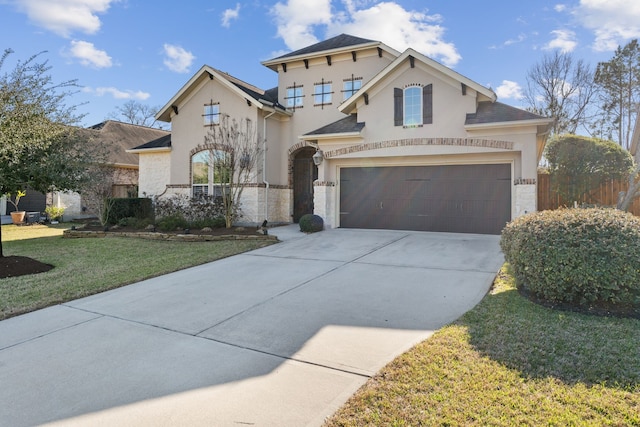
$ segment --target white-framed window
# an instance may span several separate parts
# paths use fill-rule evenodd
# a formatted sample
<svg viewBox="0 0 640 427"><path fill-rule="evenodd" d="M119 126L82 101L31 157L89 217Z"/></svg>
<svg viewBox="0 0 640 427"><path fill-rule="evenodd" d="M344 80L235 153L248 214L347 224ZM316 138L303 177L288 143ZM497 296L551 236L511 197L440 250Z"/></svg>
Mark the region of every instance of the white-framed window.
<svg viewBox="0 0 640 427"><path fill-rule="evenodd" d="M343 100L346 100L355 94L362 86L362 78L355 78L352 76L351 78L343 81Z"/></svg>
<svg viewBox="0 0 640 427"><path fill-rule="evenodd" d="M403 122L404 126L416 126L422 124L422 87L415 86L411 86L404 89L404 103L403 107L404 115Z"/></svg>
<svg viewBox="0 0 640 427"><path fill-rule="evenodd" d="M220 107L219 103L215 103L211 102L212 103L204 105L204 112L203 116L204 120L204 126L212 126L220 124Z"/></svg>
<svg viewBox="0 0 640 427"><path fill-rule="evenodd" d="M303 89L303 85L298 86L294 82L294 85L287 88L287 93L285 98L286 100L286 104L287 108L291 108L295 110L297 108L302 108L303 106L304 93Z"/></svg>
<svg viewBox="0 0 640 427"><path fill-rule="evenodd" d="M222 187L229 184L229 167L228 160L229 153L219 150L203 150L194 154L191 159L192 183L192 197L205 196L212 196L216 197L222 195Z"/></svg>
<svg viewBox="0 0 640 427"><path fill-rule="evenodd" d="M319 83L314 83L314 106L319 106L330 105L332 102L332 82L328 81L327 83L324 79Z"/></svg>

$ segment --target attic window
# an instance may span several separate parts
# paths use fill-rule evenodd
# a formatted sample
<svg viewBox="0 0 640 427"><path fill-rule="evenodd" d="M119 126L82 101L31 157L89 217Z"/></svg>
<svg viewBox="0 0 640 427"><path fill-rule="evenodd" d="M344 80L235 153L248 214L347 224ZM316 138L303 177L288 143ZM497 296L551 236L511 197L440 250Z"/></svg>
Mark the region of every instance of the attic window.
<svg viewBox="0 0 640 427"><path fill-rule="evenodd" d="M304 99L303 85L296 85L294 81L293 86L287 87L286 98L285 96L286 104L287 108L292 108L294 112L296 108L303 108L303 97Z"/></svg>
<svg viewBox="0 0 640 427"><path fill-rule="evenodd" d="M359 90L362 86L362 77L355 77L352 73L351 78L343 79L343 100L347 100L349 98Z"/></svg>
<svg viewBox="0 0 640 427"><path fill-rule="evenodd" d="M209 104L204 104L204 115L203 113L204 121L204 126L212 126L220 124L220 106L218 102L211 101Z"/></svg>
<svg viewBox="0 0 640 427"><path fill-rule="evenodd" d="M323 78L320 83L314 83L314 106L321 106L322 108L326 105L330 105L332 102L332 81L326 81L325 82Z"/></svg>

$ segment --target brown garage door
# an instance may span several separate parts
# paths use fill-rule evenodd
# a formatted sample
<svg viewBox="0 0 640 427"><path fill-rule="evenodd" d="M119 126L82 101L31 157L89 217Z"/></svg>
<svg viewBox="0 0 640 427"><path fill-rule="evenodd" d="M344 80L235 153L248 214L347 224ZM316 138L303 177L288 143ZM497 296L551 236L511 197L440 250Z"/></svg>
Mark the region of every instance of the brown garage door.
<svg viewBox="0 0 640 427"><path fill-rule="evenodd" d="M511 218L511 166L507 164L419 166L395 167L342 168L340 172L340 226L347 228L366 228L490 234L499 234L504 226Z"/></svg>

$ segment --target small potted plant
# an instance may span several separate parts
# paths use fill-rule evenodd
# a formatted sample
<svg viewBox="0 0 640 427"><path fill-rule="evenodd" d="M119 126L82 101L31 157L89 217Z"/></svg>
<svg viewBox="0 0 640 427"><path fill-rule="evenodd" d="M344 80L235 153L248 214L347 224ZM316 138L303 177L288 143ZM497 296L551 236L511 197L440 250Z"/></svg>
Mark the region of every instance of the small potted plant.
<svg viewBox="0 0 640 427"><path fill-rule="evenodd" d="M58 223L61 219L64 213L65 207L48 206L45 208L45 212L51 224L58 224Z"/></svg>
<svg viewBox="0 0 640 427"><path fill-rule="evenodd" d="M11 194L7 194L7 200L15 207L15 211L11 213L12 222L15 224L19 224L23 223L26 215L26 211L19 211L18 206L20 199L26 195L26 191L18 190L14 201L11 198Z"/></svg>

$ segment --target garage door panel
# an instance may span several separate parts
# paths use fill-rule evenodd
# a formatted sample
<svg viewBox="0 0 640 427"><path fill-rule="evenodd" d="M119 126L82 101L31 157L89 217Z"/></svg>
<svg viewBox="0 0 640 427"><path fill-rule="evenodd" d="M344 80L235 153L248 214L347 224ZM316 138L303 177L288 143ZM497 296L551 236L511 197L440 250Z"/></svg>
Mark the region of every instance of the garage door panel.
<svg viewBox="0 0 640 427"><path fill-rule="evenodd" d="M351 228L402 229L426 231L441 231L498 234L511 216L511 168L509 164L490 165L467 165L349 168L341 169L340 196L340 226Z"/></svg>

